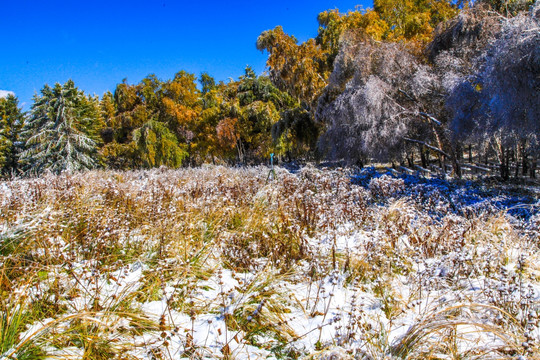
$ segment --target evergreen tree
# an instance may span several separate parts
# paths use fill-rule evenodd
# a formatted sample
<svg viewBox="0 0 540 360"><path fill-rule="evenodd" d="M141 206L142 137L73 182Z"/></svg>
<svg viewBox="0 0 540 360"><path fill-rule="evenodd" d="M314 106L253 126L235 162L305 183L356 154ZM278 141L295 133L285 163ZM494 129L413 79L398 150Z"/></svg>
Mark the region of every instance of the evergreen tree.
<svg viewBox="0 0 540 360"><path fill-rule="evenodd" d="M20 137L22 128L24 125L25 115L21 108L18 107L18 99L14 96L10 94L7 98L0 98L0 171L4 176L15 172L18 168L18 156L21 149L21 145Z"/></svg>
<svg viewBox="0 0 540 360"><path fill-rule="evenodd" d="M41 95L35 95L30 117L24 132L26 139L26 148L20 157L28 173L39 173L45 170L50 170L54 172L83 170L94 168L96 164L96 158L98 110L96 108L96 102L86 97L83 92L76 89L74 81L70 80L63 85L56 83L53 89L46 85L41 91Z"/></svg>

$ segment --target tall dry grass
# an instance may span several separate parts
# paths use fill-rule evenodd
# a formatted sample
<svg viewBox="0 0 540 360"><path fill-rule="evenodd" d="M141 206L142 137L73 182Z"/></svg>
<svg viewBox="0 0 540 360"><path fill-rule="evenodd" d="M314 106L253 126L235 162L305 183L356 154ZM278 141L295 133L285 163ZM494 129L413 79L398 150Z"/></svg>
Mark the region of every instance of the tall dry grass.
<svg viewBox="0 0 540 360"><path fill-rule="evenodd" d="M212 358L259 357L297 358L309 354L323 358L326 349L338 346L344 355L376 359L430 359L449 358L462 359L535 357L538 352L539 247L538 214L523 222L503 212L463 209L440 216L440 206L449 202L446 194L430 192L428 203L418 189L408 189L400 179L376 178L365 188L352 183L349 170L320 170L308 167L295 174L278 168L277 180L267 183L267 168L209 168L123 172L103 171L15 180L0 184L0 291L3 299L12 299L24 291L24 302L3 301L1 309L0 358L12 356L24 348L30 358L58 357L92 359L170 359L182 357Z"/></svg>

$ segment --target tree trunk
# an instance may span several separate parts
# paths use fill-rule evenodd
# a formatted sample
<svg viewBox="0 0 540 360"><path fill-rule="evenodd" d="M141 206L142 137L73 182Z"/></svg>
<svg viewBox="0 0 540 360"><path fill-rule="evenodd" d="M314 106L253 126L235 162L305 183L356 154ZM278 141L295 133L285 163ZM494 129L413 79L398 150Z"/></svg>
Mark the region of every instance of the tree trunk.
<svg viewBox="0 0 540 360"><path fill-rule="evenodd" d="M413 167L414 169L414 152L411 152L407 157L408 166L412 169Z"/></svg>
<svg viewBox="0 0 540 360"><path fill-rule="evenodd" d="M527 175L529 169L528 168L528 158L526 150L524 150L522 154L522 175L525 176Z"/></svg>
<svg viewBox="0 0 540 360"><path fill-rule="evenodd" d="M237 139L237 143L236 145L238 153L238 159L239 163L243 164L244 162L244 158L243 145L241 140L239 139Z"/></svg>
<svg viewBox="0 0 540 360"><path fill-rule="evenodd" d="M519 172L520 164L519 160L520 152L519 144L516 150L515 159L514 164L515 162L515 170L514 177L517 178L519 177Z"/></svg>
<svg viewBox="0 0 540 360"><path fill-rule="evenodd" d="M507 164L507 160L508 156L507 154L507 150L503 145L501 140L497 138L495 139L497 156L499 161L499 167L500 175L503 181L504 181L508 180L509 176L509 170Z"/></svg>
<svg viewBox="0 0 540 360"><path fill-rule="evenodd" d="M453 167L453 171L454 175L460 179L462 178L462 176L461 167L455 150L450 145L451 149L451 153L450 151L451 157L451 162Z"/></svg>
<svg viewBox="0 0 540 360"><path fill-rule="evenodd" d="M524 177L527 175L528 171L528 157L526 145L526 140L522 140L520 143L519 147L521 158L522 176Z"/></svg>
<svg viewBox="0 0 540 360"><path fill-rule="evenodd" d="M422 167L427 168L428 168L428 164L426 158L424 150L424 147L420 145L419 148L420 155L422 166Z"/></svg>

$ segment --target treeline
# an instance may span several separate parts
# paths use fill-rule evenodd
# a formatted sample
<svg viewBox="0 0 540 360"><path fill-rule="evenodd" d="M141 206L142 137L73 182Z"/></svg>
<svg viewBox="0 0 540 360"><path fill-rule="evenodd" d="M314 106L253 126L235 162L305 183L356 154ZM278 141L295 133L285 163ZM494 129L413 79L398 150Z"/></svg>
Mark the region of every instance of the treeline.
<svg viewBox="0 0 540 360"><path fill-rule="evenodd" d="M206 72L197 77L182 70L169 80L162 80L151 74L137 84L130 84L125 80L100 98L86 94L71 81L51 87L45 85L35 97L29 113L23 113L14 95L0 100L0 166L3 176L81 170L99 167L122 169L181 166L208 163L246 164L263 162L273 152L286 161L297 159L331 159L361 165L374 160L413 165L419 159L425 168L435 161L444 172L447 166L459 177L466 152L470 162L496 163L504 180L513 174L535 176L539 146L540 90L540 2L520 0L483 0L473 4L446 0L375 0L373 9L358 9L344 14L332 9L318 15L319 28L317 37L300 44L279 26L260 35L256 43L257 49L267 52L267 75L258 76L249 66L238 80L218 83Z"/></svg>

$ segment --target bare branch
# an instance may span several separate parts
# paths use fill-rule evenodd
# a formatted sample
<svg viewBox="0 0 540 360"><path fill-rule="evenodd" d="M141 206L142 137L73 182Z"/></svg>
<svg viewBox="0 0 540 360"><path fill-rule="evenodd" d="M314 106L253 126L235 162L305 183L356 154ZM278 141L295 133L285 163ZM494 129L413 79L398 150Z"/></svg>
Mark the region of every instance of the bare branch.
<svg viewBox="0 0 540 360"><path fill-rule="evenodd" d="M419 112L419 116L420 115L426 118L434 123L438 126L442 126L442 123L434 117L431 115L427 113L423 112Z"/></svg>

